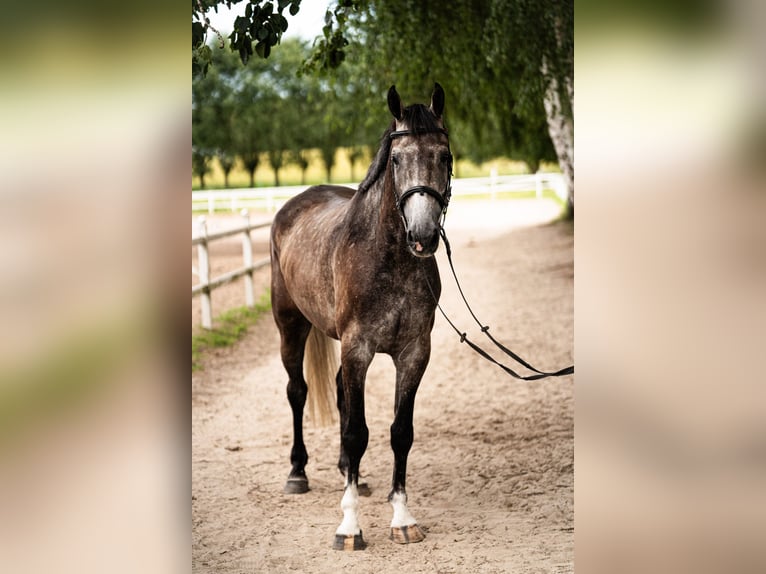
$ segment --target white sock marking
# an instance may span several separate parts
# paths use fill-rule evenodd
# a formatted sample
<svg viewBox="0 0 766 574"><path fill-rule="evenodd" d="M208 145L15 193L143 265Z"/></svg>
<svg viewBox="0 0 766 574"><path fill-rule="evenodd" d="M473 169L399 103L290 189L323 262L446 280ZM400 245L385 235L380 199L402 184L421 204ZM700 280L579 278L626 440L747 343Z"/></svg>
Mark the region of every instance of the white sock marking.
<svg viewBox="0 0 766 574"><path fill-rule="evenodd" d="M357 535L361 532L358 521L358 516L359 500L357 488L353 483L346 486L340 505L344 515L343 519L335 534L344 535Z"/></svg>
<svg viewBox="0 0 766 574"><path fill-rule="evenodd" d="M418 523L407 508L407 498L405 493L394 493L391 500L391 504L394 512L390 527L401 527L414 525Z"/></svg>

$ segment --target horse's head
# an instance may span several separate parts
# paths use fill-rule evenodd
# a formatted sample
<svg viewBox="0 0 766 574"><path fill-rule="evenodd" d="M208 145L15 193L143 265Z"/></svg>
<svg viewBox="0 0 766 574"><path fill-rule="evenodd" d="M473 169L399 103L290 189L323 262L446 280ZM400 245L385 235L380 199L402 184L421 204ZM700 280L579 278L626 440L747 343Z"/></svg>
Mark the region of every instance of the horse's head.
<svg viewBox="0 0 766 574"><path fill-rule="evenodd" d="M413 254L420 257L431 257L438 247L441 219L449 201L452 164L452 160L447 133L442 120L445 99L442 87L436 82L430 105L415 104L404 108L394 85L388 91L388 106L395 119L393 130L389 135L391 142L389 158L392 184L398 208L403 220L408 245Z"/></svg>

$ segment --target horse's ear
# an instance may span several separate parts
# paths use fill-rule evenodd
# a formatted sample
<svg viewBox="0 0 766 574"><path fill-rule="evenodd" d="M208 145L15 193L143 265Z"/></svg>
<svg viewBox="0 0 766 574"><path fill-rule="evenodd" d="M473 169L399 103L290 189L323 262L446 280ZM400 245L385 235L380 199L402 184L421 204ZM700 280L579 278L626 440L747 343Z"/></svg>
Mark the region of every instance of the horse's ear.
<svg viewBox="0 0 766 574"><path fill-rule="evenodd" d="M401 120L403 117L403 111L400 97L396 89L394 84L389 89L387 98L388 104L389 109L394 117L398 120Z"/></svg>
<svg viewBox="0 0 766 574"><path fill-rule="evenodd" d="M441 85L437 81L434 86L434 90L432 94L430 108L437 118L441 118L444 110L445 100L445 96L444 91Z"/></svg>

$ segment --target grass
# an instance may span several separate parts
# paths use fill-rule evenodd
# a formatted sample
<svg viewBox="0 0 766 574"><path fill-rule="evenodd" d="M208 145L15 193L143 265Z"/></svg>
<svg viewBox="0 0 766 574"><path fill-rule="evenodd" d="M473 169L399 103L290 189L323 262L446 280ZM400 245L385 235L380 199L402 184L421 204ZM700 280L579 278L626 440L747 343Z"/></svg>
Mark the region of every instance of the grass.
<svg viewBox="0 0 766 574"><path fill-rule="evenodd" d="M271 307L270 296L270 291L266 290L253 308L244 306L232 309L221 314L214 321L215 328L210 330L204 330L192 335L192 372L202 369L201 361L207 349L231 346L244 337L249 327L255 324L263 314L269 311Z"/></svg>

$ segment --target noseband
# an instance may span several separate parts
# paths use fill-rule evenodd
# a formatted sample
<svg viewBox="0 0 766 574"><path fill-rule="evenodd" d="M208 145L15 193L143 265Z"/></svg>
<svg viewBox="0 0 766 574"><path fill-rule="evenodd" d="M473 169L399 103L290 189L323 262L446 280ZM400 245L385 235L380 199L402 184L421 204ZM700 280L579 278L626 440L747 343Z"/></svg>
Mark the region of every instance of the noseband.
<svg viewBox="0 0 766 574"><path fill-rule="evenodd" d="M451 183L453 160L452 155L450 150L449 157L448 172L447 181L444 192L440 193L432 187L426 186L416 186L406 189L400 196L396 196L396 192L394 191L396 202L396 206L399 211L402 218L404 219L404 206L406 201L413 195L417 193L426 194L434 198L438 203L442 211L442 216L446 215L446 213L451 196ZM434 130L422 131L404 130L394 131L389 134L389 138L393 140L400 137L409 136L416 136L428 133L441 133L448 137L448 131L442 128L438 128ZM449 141L448 143L448 152L449 150Z"/></svg>

